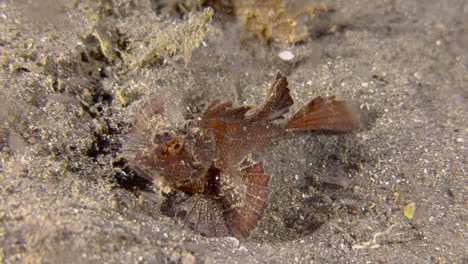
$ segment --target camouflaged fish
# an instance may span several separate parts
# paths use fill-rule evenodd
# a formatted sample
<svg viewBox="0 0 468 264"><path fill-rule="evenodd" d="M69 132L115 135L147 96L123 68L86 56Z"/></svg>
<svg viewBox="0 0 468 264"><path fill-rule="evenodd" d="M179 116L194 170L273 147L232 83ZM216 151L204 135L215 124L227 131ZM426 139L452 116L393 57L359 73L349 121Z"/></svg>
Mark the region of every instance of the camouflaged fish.
<svg viewBox="0 0 468 264"><path fill-rule="evenodd" d="M359 110L349 102L336 100L335 97L316 97L286 121L284 116L293 104L286 78L279 73L275 77L268 97L262 105L254 110L248 105L235 107L232 102L221 102L217 100L211 103L199 117L189 120L181 127L168 131L154 126L154 120L163 119L166 109L165 98L156 98L145 104L128 134L124 152L128 160L127 165L140 176L152 181L162 181L173 189L185 193L187 198L174 205L174 215L180 222L206 237L223 237L228 236L244 239L248 238L263 216L268 204L270 175L265 172L263 165L252 158L260 150L284 138L303 134L308 131L325 131L348 132L361 128Z"/></svg>

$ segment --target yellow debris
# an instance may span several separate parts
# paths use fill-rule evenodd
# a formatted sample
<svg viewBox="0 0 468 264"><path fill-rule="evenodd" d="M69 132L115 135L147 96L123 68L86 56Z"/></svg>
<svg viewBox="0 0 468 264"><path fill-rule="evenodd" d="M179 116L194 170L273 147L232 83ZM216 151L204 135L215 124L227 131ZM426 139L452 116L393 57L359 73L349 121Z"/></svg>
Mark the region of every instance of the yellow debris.
<svg viewBox="0 0 468 264"><path fill-rule="evenodd" d="M413 218L415 214L416 208L416 204L413 202L409 203L409 204L405 206L404 211L403 211L405 216L409 219L413 219Z"/></svg>
<svg viewBox="0 0 468 264"><path fill-rule="evenodd" d="M125 96L125 94L122 90L118 90L116 93L116 97L120 100L122 106L127 106L128 104L128 102Z"/></svg>

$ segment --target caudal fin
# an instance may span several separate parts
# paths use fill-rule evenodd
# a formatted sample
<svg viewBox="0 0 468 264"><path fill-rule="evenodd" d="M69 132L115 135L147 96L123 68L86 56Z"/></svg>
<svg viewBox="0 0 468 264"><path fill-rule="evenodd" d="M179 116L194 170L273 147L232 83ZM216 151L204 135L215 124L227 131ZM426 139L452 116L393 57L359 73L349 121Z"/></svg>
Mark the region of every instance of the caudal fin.
<svg viewBox="0 0 468 264"><path fill-rule="evenodd" d="M293 132L316 131L325 131L348 132L358 129L362 126L359 109L355 106L348 102L336 100L334 96L325 98L319 97L315 98L290 118L287 127L289 131Z"/></svg>

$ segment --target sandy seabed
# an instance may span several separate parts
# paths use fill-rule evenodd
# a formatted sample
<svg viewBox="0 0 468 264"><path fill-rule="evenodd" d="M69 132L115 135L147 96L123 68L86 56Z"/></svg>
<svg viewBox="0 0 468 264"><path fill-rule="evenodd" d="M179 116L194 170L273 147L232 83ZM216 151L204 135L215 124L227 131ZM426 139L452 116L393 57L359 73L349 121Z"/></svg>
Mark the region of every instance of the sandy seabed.
<svg viewBox="0 0 468 264"><path fill-rule="evenodd" d="M333 0L324 3L334 9L325 22L335 29L328 34L314 34L306 41L293 45L242 44L239 40L239 28L233 20L223 24L215 18L210 22L203 11L194 12L191 20L168 16L157 16L147 1L40 1L0 1L0 118L0 261L9 263L466 263L467 214L468 56L468 4L464 1L412 0L355 1ZM261 223L249 240L240 242L230 238L204 238L160 212L161 200L151 192L152 186L122 168L120 154L122 142L142 102L155 95L168 94L174 122L182 122L187 115L199 113L213 99L219 98L241 104L258 105L267 94L271 81L278 70L287 76L295 103L292 113L315 96L332 96L353 100L361 107L365 127L356 133L335 135L312 134L279 142L258 154L272 178L270 204ZM293 61L283 61L276 55L285 48L295 54ZM416 209L411 219L405 216L404 209L413 202Z"/></svg>

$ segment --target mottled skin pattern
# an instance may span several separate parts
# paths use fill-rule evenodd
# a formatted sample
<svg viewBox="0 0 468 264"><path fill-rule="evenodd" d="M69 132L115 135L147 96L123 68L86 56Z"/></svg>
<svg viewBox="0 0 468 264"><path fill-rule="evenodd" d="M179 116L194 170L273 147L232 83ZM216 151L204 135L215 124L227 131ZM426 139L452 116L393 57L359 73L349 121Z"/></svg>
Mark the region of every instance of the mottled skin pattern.
<svg viewBox="0 0 468 264"><path fill-rule="evenodd" d="M186 126L168 131L158 130L158 126L154 122L154 118L164 120L164 98L155 99L144 106L128 136L123 150L128 159L128 166L141 176L149 180L163 180L165 184L189 195L186 200L173 205L174 214L183 224L207 237L233 236L239 239L246 239L256 227L263 216L268 203L270 176L265 173L262 164L253 160L252 155L275 141L287 136L298 135L307 131L331 131L346 132L358 129L361 125L358 109L343 101L338 101L333 97L325 98L317 97L291 117L287 122L279 122L294 102L290 96L286 78L279 73L275 77L269 96L263 104L251 114L247 114L251 106L233 107L232 102L222 103L214 100L199 118L187 121Z"/></svg>

